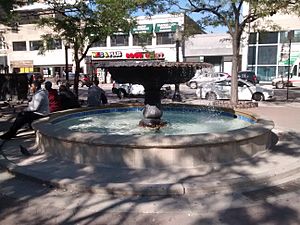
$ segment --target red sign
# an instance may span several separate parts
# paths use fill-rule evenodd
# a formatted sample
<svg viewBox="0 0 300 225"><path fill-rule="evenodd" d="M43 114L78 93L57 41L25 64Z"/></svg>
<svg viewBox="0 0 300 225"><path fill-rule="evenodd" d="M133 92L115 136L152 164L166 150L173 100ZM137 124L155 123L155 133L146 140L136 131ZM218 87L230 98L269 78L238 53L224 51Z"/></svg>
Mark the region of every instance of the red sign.
<svg viewBox="0 0 300 225"><path fill-rule="evenodd" d="M136 52L134 53L126 53L126 58L129 59L164 59L165 57L164 58L164 53L147 52Z"/></svg>

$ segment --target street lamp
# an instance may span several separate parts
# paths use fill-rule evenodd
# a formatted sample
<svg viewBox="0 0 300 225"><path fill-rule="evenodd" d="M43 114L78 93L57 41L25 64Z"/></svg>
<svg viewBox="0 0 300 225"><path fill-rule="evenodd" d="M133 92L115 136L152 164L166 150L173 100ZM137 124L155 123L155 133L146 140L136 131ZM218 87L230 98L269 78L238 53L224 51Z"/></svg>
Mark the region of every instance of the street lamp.
<svg viewBox="0 0 300 225"><path fill-rule="evenodd" d="M64 42L65 54L65 69L66 81L70 80L69 79L69 73L68 58L68 52L69 46L67 42Z"/></svg>
<svg viewBox="0 0 300 225"><path fill-rule="evenodd" d="M176 30L174 34L174 37L176 49L176 62L177 62L181 61L179 59L179 51L180 43L182 40L182 34L180 30L180 26L178 26L177 25ZM180 87L179 89L180 84L175 84L175 89L174 94L172 98L172 102L173 101L181 102L182 100L180 93Z"/></svg>
<svg viewBox="0 0 300 225"><path fill-rule="evenodd" d="M289 53L288 66L288 70L287 85L287 96L286 98L288 102L289 96L289 84L290 74L291 54L291 42L294 37L294 31L290 31L292 30L288 31L289 48Z"/></svg>

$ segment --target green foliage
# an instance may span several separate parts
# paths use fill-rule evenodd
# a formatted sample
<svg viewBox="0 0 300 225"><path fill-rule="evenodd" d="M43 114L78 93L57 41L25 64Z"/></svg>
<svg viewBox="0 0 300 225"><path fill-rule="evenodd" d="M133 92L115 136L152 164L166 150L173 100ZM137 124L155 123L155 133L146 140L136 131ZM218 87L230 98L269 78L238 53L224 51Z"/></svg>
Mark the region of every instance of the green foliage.
<svg viewBox="0 0 300 225"><path fill-rule="evenodd" d="M68 4L58 0L53 0L46 3L50 6L49 12L50 11L49 15L56 15L54 16L45 16L39 21L39 26L44 27L51 27L52 32L47 34L42 37L47 44L52 39L54 39L58 36L71 48L73 49L74 55L73 53L76 68L75 69L75 81L74 90L77 95L78 91L78 78L80 67L80 62L85 58L88 51L93 43L106 39L106 37L118 32L127 33L134 27L136 23L132 16L132 15L137 9L146 7L152 1L146 0L92 0L88 1L84 0L78 0ZM45 45L39 50L42 53L49 49L49 46Z"/></svg>
<svg viewBox="0 0 300 225"><path fill-rule="evenodd" d="M131 15L137 8L141 4L145 4L146 1L139 0L135 1L129 0L95 0L90 2L90 4L86 4L86 1L77 1L73 4L64 4L59 1L49 1L49 5L56 16L54 17L45 17L41 19L39 25L43 27L45 26L49 27L54 31L52 34L48 34L47 38L53 34L58 35L65 41L67 42L70 47L74 49L75 53L78 53L81 57L77 58L81 61L85 56L91 45L96 42L102 40L116 32L122 32L127 33L135 24L135 22Z"/></svg>
<svg viewBox="0 0 300 225"><path fill-rule="evenodd" d="M25 5L28 2L32 3L36 1L37 0L27 0L29 1L23 0L0 0L0 24L9 25L14 21L15 15L13 11L12 10L16 7Z"/></svg>
<svg viewBox="0 0 300 225"><path fill-rule="evenodd" d="M198 13L201 17L199 22L202 27L208 26L221 26L226 27L232 39L233 56L232 65L232 79L231 102L236 105L238 100L237 95L237 72L240 67L240 58L239 58L242 36L245 29L249 24L262 18L273 15L284 10L294 8L294 11L299 8L299 0L258 0L254 1L234 0L229 1L227 0L174 0L158 0L157 4L163 5L168 11L181 11L187 13ZM248 4L250 5L249 9L244 8Z"/></svg>

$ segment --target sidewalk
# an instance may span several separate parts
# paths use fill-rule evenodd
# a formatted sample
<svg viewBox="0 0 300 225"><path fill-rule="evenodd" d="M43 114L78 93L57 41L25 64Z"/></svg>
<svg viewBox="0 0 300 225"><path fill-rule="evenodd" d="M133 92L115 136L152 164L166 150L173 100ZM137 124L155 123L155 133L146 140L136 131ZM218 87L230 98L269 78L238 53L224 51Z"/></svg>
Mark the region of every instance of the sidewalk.
<svg viewBox="0 0 300 225"><path fill-rule="evenodd" d="M262 117L275 120L274 139L278 138L278 142L271 152L265 152L257 155L250 160L238 161L230 165L204 165L199 169L147 170L115 170L107 168L78 165L52 157L34 148L34 132L21 132L17 138L5 143L1 150L7 158L0 156L0 166L7 169L17 176L50 186L73 193L80 193L79 196L96 195L95 200L103 195L118 195L122 199L132 199L139 195L149 196L145 202L135 205L134 209L130 209L133 203L116 205L112 207L114 203L110 202L112 208L110 213L128 212L130 217L137 218L134 214L155 213L163 214L168 220L158 224L200 224L195 215L209 218L213 217L218 218L215 213L224 212L229 213L230 208L234 209L246 207L259 214L255 209L263 206L263 202L268 201L271 206L279 203L283 204L286 198L291 198L291 202L286 206L300 211L300 207L292 200L298 201L300 197L299 189L300 185L300 121L299 114L300 108L298 104L284 105L275 105L267 103L259 103L259 107L248 110ZM0 129L2 132L9 123L11 108L3 110L4 116L0 117ZM108 203L99 203L83 210L80 215L92 213L88 210L103 210ZM26 147L34 154L30 157L24 157L19 150L19 145ZM243 224L253 224L250 218L246 218ZM168 201L173 207L166 202L168 196L174 196ZM230 217L231 224L238 224ZM178 218L178 221L170 220L171 217ZM286 224L297 224L297 217L293 223ZM112 222L117 218L111 217ZM58 200L59 204L65 204ZM220 224L218 223L206 223L210 224Z"/></svg>

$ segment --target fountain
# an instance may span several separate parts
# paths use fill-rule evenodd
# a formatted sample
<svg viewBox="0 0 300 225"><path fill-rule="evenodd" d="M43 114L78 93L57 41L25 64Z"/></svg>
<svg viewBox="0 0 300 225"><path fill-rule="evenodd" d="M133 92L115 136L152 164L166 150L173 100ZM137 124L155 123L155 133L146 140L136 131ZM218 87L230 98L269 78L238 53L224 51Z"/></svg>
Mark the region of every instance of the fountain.
<svg viewBox="0 0 300 225"><path fill-rule="evenodd" d="M139 125L147 127L158 128L167 124L161 119L163 112L162 112L160 92L161 87L165 84L177 84L186 82L194 76L196 65L200 68L204 67L207 68L212 65L204 63L200 64L192 63L180 63L157 61L134 61L126 62L122 61L120 62L112 62L103 64L102 67L108 68L111 74L113 79L120 83L130 83L143 85L145 89L145 102L144 100L145 107L143 111L144 118L140 121Z"/></svg>
<svg viewBox="0 0 300 225"><path fill-rule="evenodd" d="M42 119L34 123L33 127L37 131L36 142L40 149L62 158L85 164L95 164L107 167L123 168L196 168L206 163L226 163L251 157L258 152L268 149L270 142L271 129L273 128L273 122L257 118L242 111L222 108L213 108L197 105L177 104L161 105L160 90L163 84L172 84L185 82L194 75L195 67L209 67L209 64L158 62L133 62L123 62L107 63L101 66L108 68L114 80L120 83L135 83L142 84L145 89L145 99L144 104L113 104L97 108L76 109L56 113L47 118ZM189 122L198 128L203 126L214 127L219 127L229 119L229 125L223 130L210 129L205 131L197 130L190 132L190 128L185 129L175 126L176 116L166 120L162 119L163 111L166 112L166 119L172 112L176 115L180 114L182 122L185 127ZM113 118L126 114L136 112L131 117L141 120L133 126L141 128L136 132L130 133L134 128L130 127L122 133L109 126L126 127L129 123L129 117L123 117L124 124L116 123ZM100 124L101 129L95 131L91 130L71 129L73 122L79 121L85 125L90 124L95 125L97 118L104 118ZM173 129L185 130L181 133L169 133L164 130ZM139 118L141 111L143 111L143 118ZM217 125L213 126L211 124L217 121ZM231 124L238 122L236 127ZM188 117L192 121L185 121ZM213 117L212 123L209 117ZM208 125L203 124L208 121ZM204 113L203 117L199 116Z"/></svg>

